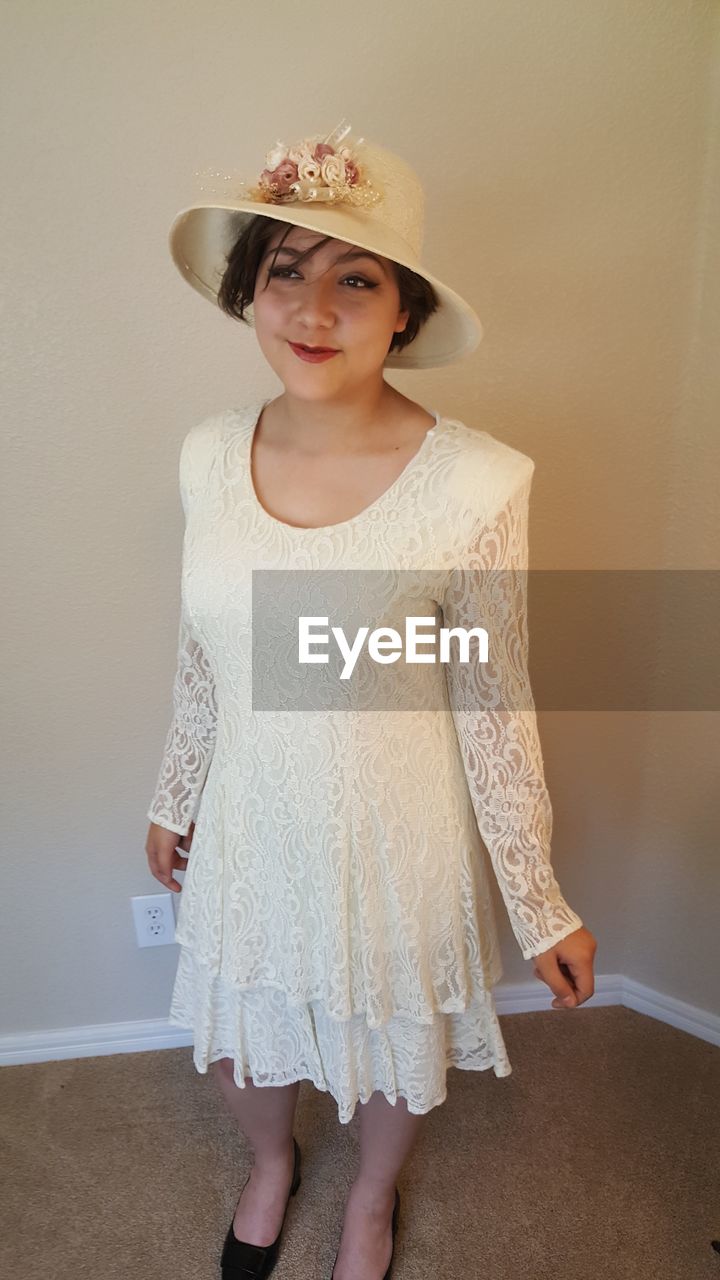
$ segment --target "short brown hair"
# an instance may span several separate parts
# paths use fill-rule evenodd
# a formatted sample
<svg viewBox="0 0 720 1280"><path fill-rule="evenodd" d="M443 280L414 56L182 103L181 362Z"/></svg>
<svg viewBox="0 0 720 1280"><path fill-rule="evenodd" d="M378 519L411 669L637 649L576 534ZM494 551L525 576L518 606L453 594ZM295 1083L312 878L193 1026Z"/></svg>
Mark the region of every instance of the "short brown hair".
<svg viewBox="0 0 720 1280"><path fill-rule="evenodd" d="M256 214L246 222L226 258L227 264L218 293L218 305L231 317L249 323L244 314L245 310L253 301L259 267L269 242L277 228L286 227L285 233L276 249L276 253L295 224ZM399 289L401 310L408 309L409 317L404 331L394 333L388 353L401 350L412 342L424 323L441 305L437 293L428 281L410 269L389 259ZM299 265L332 237L326 235L297 259L294 265Z"/></svg>

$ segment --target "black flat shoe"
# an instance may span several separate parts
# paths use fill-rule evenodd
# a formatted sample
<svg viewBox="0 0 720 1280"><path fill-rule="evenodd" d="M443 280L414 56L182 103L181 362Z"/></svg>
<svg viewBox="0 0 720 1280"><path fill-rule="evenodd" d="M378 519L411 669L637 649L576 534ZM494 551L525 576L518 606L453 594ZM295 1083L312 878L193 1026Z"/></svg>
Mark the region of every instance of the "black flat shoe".
<svg viewBox="0 0 720 1280"><path fill-rule="evenodd" d="M397 1231L400 1203L400 1195L396 1186L395 1196L395 1200L392 1218L392 1241L393 1245L389 1265L382 1280L390 1280L393 1262L395 1239ZM331 1280L333 1280L335 1263L339 1252L339 1248L335 1258L331 1275Z"/></svg>
<svg viewBox="0 0 720 1280"><path fill-rule="evenodd" d="M222 1280L265 1280L276 1264L279 1252L279 1247L290 1197L296 1193L301 1181L300 1170L301 1154L297 1141L293 1138L295 1159L294 1163L293 1178L280 1230L275 1240L267 1246L261 1246L238 1240L234 1233L233 1227L234 1213L224 1243L220 1262Z"/></svg>

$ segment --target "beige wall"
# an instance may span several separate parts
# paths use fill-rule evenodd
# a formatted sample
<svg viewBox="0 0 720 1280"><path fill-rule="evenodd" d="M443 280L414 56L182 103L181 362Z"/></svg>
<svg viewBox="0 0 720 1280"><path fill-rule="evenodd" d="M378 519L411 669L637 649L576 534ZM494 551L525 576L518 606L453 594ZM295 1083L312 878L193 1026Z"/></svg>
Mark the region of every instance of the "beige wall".
<svg viewBox="0 0 720 1280"><path fill-rule="evenodd" d="M407 155L427 184L426 262L474 303L487 329L478 352L455 368L389 375L387 380L422 403L497 435L535 458L530 564L536 568L717 568L720 365L718 6L702 3L455 0L440 17L436 0L349 4L154 3L26 0L7 9L3 45L3 321L5 696L2 900L3 1034L165 1016L177 949L137 950L128 899L160 888L145 865L146 812L168 721L177 618L182 519L176 484L178 445L192 423L212 412L279 389L249 332L212 309L181 282L165 247L174 211L193 198L193 172L208 165L253 174L268 145L350 120L354 131ZM539 723L555 814L554 861L566 895L599 939L598 972L620 973L718 1015L717 713L544 712ZM507 980L532 977L516 946L497 893Z"/></svg>

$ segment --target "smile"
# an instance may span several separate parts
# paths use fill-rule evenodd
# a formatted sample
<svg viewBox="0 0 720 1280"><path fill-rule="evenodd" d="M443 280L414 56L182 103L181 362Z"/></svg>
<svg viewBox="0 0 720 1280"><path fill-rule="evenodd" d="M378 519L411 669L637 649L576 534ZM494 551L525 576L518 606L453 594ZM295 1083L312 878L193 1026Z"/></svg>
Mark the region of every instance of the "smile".
<svg viewBox="0 0 720 1280"><path fill-rule="evenodd" d="M299 344L289 343L289 345L296 355L307 362L316 363L326 361L339 352L327 349L314 350L309 350Z"/></svg>

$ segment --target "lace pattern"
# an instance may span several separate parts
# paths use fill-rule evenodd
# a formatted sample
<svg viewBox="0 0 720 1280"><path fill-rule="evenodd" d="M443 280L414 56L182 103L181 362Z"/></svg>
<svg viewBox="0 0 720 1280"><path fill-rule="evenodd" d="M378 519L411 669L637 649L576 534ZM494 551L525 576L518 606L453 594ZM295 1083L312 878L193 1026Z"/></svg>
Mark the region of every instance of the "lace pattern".
<svg viewBox="0 0 720 1280"><path fill-rule="evenodd" d="M187 834L193 821L214 751L217 733L217 708L214 673L194 630L187 606L183 587L182 593L175 674L173 686L173 715L164 745L159 772L148 817L153 822L181 835ZM194 477L190 455L195 438L189 433L181 449L179 473L181 502L187 522L191 502L195 496Z"/></svg>
<svg viewBox="0 0 720 1280"><path fill-rule="evenodd" d="M447 1065L511 1072L491 994L502 973L488 875L495 873L521 953L529 959L583 923L563 898L550 864L551 812L529 683L524 585L531 459L486 434L447 417L389 492L353 520L315 530L283 524L262 511L252 488L248 460L260 403L209 418L189 431L180 454L180 481L185 520L181 622L172 720L148 817L182 835L196 822L175 928L180 949L171 1020L193 1029L194 1063L201 1072L220 1056L233 1056L238 1085L244 1072L263 1084L309 1078L335 1095L340 1117L350 1118L356 1101L379 1087L388 1097L405 1096L419 1112L442 1100ZM412 569L413 593L396 601L400 613L442 613L445 626L488 626L493 660L478 679L470 663L422 668L442 691L442 710L334 712L252 711L251 569Z"/></svg>
<svg viewBox="0 0 720 1280"><path fill-rule="evenodd" d="M475 527L458 565L449 576L441 602L445 626L487 628L490 644L489 661L484 668L474 662L458 662L459 649L451 649L454 660L446 666L451 707L480 834L490 855L515 936L525 959L541 953L581 926L583 921L566 903L552 869L550 855L553 815L547 786L528 667L527 588L529 501L534 464L490 522L485 519Z"/></svg>
<svg viewBox="0 0 720 1280"><path fill-rule="evenodd" d="M234 1083L242 1089L248 1076L259 1086L280 1086L308 1078L318 1090L330 1093L337 1103L339 1123L348 1124L353 1117L358 1101L365 1103L376 1090L381 1090L394 1106L399 1096L406 1099L410 1113L424 1114L447 1098L446 1072L449 1067L477 1071L491 1070L499 1079L512 1073L492 993L480 991L466 1011L436 1015L429 1026L404 1016L396 1016L377 1028L370 1028L361 1013L342 1021L329 1018L321 1002L293 1005L282 990L270 987L241 990L212 972L186 948L182 947L169 1017L171 1024L195 1027L193 1062L198 1073L206 1074L212 1062L227 1056L234 1062Z"/></svg>

